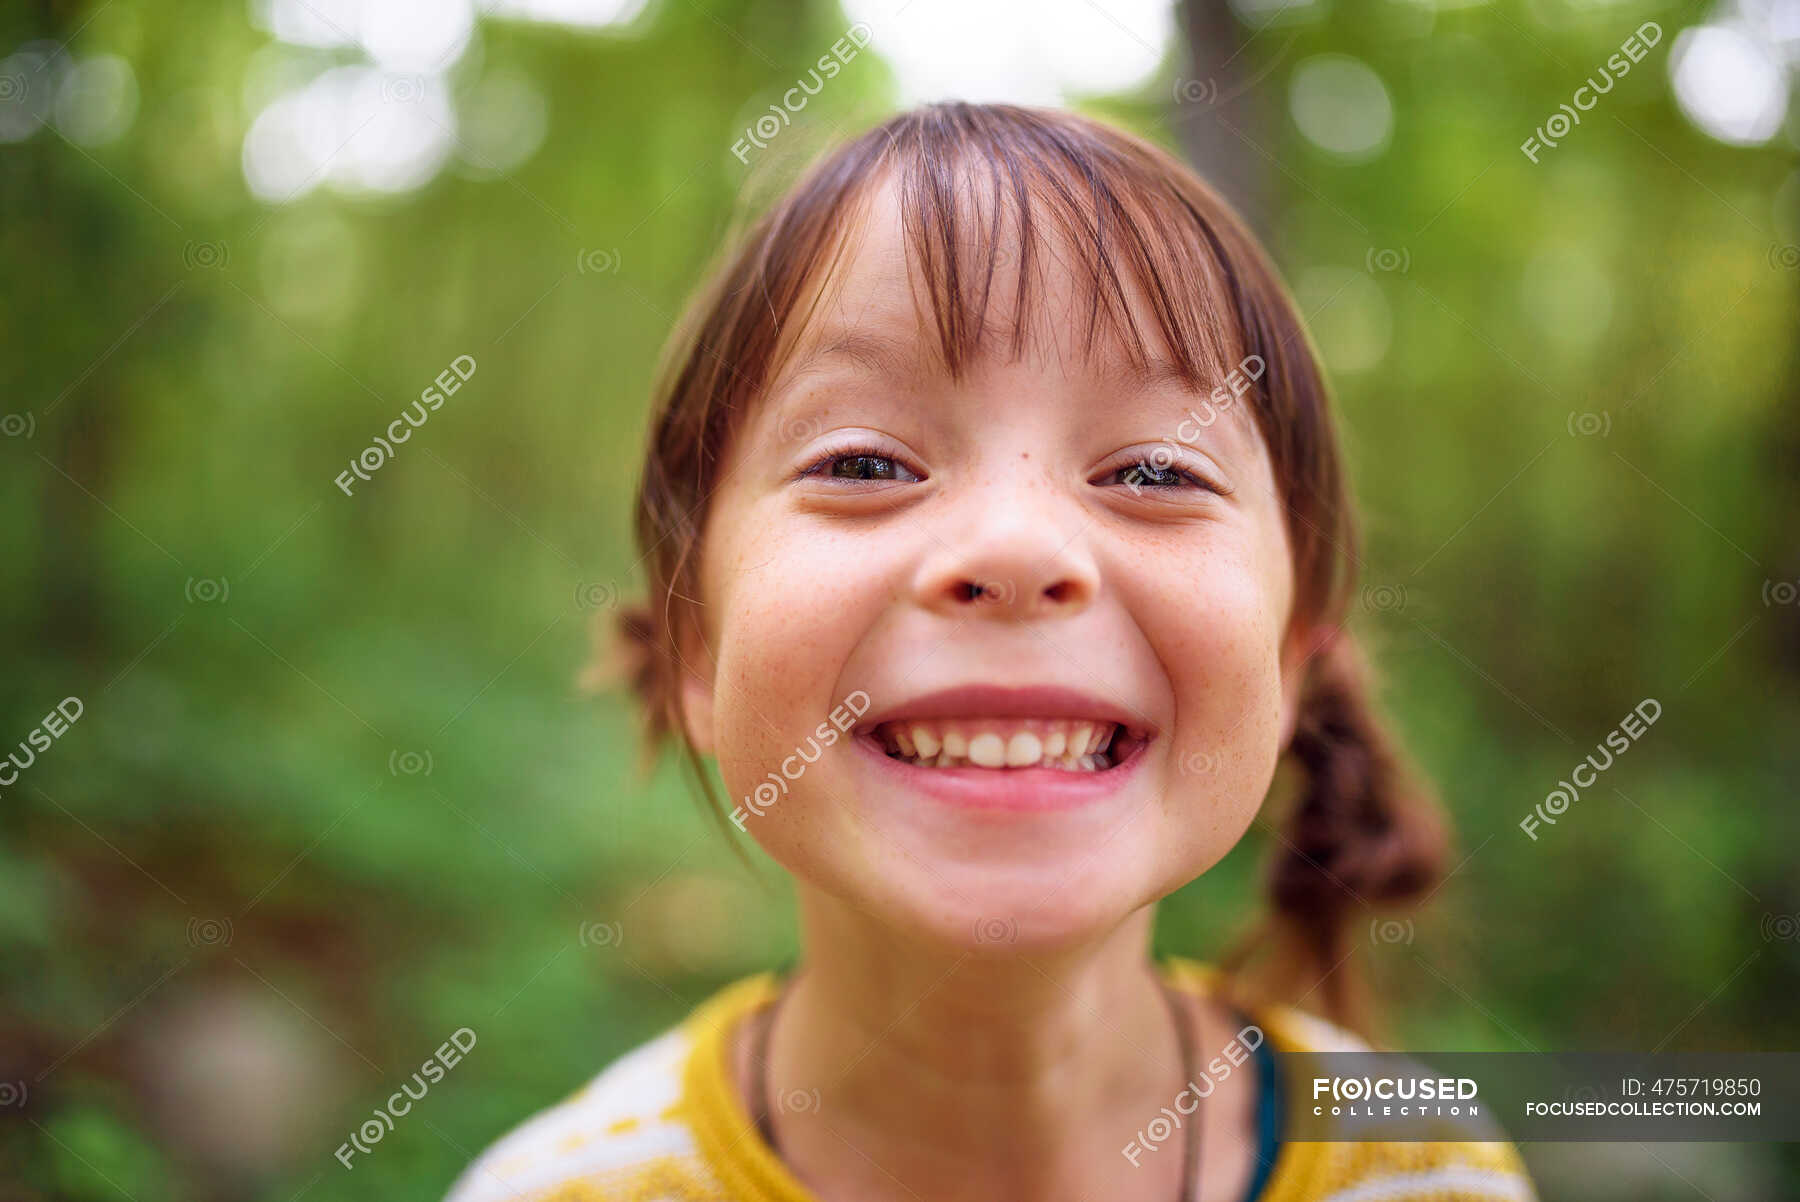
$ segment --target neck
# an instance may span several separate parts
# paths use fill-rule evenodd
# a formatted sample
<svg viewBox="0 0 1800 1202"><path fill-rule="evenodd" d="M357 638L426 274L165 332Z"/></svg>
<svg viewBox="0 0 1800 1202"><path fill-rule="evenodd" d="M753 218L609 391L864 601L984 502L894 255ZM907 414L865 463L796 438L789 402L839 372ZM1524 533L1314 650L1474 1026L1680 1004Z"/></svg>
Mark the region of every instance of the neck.
<svg viewBox="0 0 1800 1202"><path fill-rule="evenodd" d="M1121 1153L1135 1132L1169 1105L1185 1083L1178 1033L1148 954L1151 907L1098 938L1040 953L988 956L920 944L810 889L801 900L808 953L781 1007L768 1049L767 1086L783 1157L822 1197L1069 1198L1115 1196L1179 1198L1183 1151L1179 1137L1135 1164Z"/></svg>

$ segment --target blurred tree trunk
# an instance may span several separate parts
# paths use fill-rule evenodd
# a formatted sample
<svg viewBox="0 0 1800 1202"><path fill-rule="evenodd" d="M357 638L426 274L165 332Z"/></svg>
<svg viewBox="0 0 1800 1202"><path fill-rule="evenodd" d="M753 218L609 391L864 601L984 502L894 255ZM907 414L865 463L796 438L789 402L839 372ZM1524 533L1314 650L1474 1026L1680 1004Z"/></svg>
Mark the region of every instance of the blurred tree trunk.
<svg viewBox="0 0 1800 1202"><path fill-rule="evenodd" d="M102 621L100 596L109 571L117 569L105 556L102 524L116 521L96 499L109 496L119 409L111 372L90 370L121 327L112 324L114 311L128 309L131 276L120 272L121 244L93 232L121 226L117 210L133 200L47 128L18 151L45 196L58 195L62 204L32 209L37 245L62 248L64 269L84 281L83 290L95 299L82 316L85 335L74 355L37 357L30 369L41 383L35 406L43 420L41 451L56 470L35 461L44 529L36 544L40 635L44 647L72 662L97 661L109 651ZM35 27L45 39L63 46L87 18L82 5L43 1ZM51 324L69 319L66 311L40 304L28 320L41 328L25 345L45 347L69 344ZM49 420L49 408L61 410Z"/></svg>
<svg viewBox="0 0 1800 1202"><path fill-rule="evenodd" d="M1178 8L1188 48L1188 70L1176 83L1174 98L1174 127L1189 161L1236 209L1260 236L1265 236L1267 167L1258 147L1266 146L1266 114L1272 108L1264 100L1264 85L1254 83L1256 61L1248 45L1253 32L1241 25L1227 0L1183 0Z"/></svg>

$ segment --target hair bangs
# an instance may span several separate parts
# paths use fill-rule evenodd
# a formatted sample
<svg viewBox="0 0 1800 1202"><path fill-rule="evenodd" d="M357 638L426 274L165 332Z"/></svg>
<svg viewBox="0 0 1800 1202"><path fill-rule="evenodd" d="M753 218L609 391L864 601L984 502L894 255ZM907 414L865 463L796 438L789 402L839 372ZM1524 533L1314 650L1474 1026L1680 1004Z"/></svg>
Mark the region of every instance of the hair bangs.
<svg viewBox="0 0 1800 1202"><path fill-rule="evenodd" d="M1159 362L1196 392L1217 385L1241 357L1242 338L1230 298L1229 272L1194 213L1166 183L1166 173L1134 155L1131 149L1077 124L1023 120L1003 107L925 109L885 141L882 178L892 179L897 190L912 265L921 273L944 367L956 379L1001 336L1011 359L1023 354L1034 327L1056 328L1068 315L1040 313L1051 273L1064 272L1074 281L1083 360L1117 346L1134 369L1147 374ZM1010 324L990 319L998 299L1011 313Z"/></svg>

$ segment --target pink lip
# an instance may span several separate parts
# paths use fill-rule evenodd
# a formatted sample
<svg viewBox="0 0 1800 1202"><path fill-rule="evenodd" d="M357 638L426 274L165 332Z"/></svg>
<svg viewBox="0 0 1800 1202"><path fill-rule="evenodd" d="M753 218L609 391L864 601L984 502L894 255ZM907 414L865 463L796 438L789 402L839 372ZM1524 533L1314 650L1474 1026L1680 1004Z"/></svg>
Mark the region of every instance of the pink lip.
<svg viewBox="0 0 1800 1202"><path fill-rule="evenodd" d="M970 717L1051 718L1093 719L1113 722L1145 737L1154 733L1147 718L1120 704L1076 690L1055 686L1012 687L984 684L940 690L866 714L857 725L865 733L890 720Z"/></svg>
<svg viewBox="0 0 1800 1202"><path fill-rule="evenodd" d="M978 810L1021 812L1047 812L1077 808L1117 796L1135 776L1147 745L1139 746L1127 759L1111 768L1087 773L1037 767L993 769L975 768L924 768L891 756L870 736L861 732L853 739L859 753L872 760L876 771L888 774L900 787L952 806Z"/></svg>

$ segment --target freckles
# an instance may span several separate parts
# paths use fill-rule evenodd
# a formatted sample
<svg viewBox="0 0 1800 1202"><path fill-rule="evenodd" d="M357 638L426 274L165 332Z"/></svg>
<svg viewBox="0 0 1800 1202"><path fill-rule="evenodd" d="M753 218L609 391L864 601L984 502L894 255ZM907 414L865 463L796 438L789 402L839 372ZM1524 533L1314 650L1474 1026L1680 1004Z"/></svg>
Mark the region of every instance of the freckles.
<svg viewBox="0 0 1800 1202"><path fill-rule="evenodd" d="M842 584L785 564L751 587L740 590L722 620L734 633L731 638L745 671L762 674L764 681L786 683L788 690L816 673L835 674L835 666L824 662L847 654L846 633L854 614L855 599Z"/></svg>
<svg viewBox="0 0 1800 1202"><path fill-rule="evenodd" d="M803 531L757 539L748 537L735 555L722 557L737 574L728 587L719 589L719 703L732 713L721 728L735 755L754 757L789 753L837 704L841 670L854 644L861 606L866 607L869 586L843 566L849 559L837 540L811 537ZM794 522L793 517L749 515L751 521L764 526Z"/></svg>
<svg viewBox="0 0 1800 1202"><path fill-rule="evenodd" d="M1172 633L1165 656L1173 678L1183 754L1215 755L1234 773L1261 774L1276 754L1279 729L1279 623L1276 599L1269 597L1261 579L1246 569L1239 556L1210 556L1214 570L1195 573L1198 586L1166 601L1164 631Z"/></svg>

